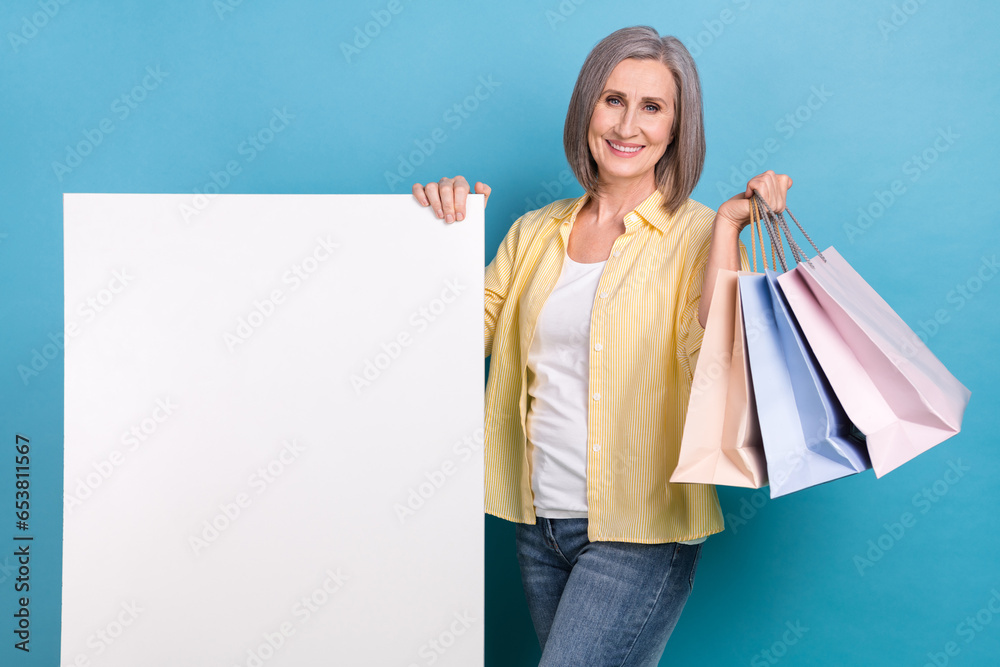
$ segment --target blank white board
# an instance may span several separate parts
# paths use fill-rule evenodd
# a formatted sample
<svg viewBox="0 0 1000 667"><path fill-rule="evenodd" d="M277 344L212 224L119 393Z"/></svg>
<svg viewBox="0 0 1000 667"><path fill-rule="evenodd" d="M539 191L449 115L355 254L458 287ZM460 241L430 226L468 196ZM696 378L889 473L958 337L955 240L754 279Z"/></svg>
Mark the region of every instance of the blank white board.
<svg viewBox="0 0 1000 667"><path fill-rule="evenodd" d="M483 665L483 362L481 354L484 197L471 195L466 220L446 225L408 195L219 195L207 201L174 194L66 194L64 200L65 318L65 428L62 665L137 666L196 665L262 667L329 665L468 666Z"/></svg>

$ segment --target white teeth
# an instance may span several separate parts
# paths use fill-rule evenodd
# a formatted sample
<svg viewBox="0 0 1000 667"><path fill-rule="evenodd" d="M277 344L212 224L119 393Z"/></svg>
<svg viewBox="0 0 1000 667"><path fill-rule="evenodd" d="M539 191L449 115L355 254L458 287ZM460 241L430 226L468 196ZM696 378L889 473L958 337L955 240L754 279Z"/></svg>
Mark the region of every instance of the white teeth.
<svg viewBox="0 0 1000 667"><path fill-rule="evenodd" d="M631 153L635 152L641 149L641 146L635 147L628 147L622 146L613 142L609 141L612 147L619 151Z"/></svg>

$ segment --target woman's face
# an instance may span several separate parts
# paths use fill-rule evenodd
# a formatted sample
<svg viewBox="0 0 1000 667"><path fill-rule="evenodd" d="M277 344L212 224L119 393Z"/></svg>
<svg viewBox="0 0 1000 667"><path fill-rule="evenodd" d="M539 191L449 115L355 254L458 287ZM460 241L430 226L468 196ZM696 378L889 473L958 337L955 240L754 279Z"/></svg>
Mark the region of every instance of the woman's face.
<svg viewBox="0 0 1000 667"><path fill-rule="evenodd" d="M655 166L672 139L671 130L674 122L676 89L672 74L666 66L656 60L628 58L619 63L609 77L594 109L588 131L588 144L598 167L598 179L601 186L618 182L641 182L648 180L651 187L655 188Z"/></svg>

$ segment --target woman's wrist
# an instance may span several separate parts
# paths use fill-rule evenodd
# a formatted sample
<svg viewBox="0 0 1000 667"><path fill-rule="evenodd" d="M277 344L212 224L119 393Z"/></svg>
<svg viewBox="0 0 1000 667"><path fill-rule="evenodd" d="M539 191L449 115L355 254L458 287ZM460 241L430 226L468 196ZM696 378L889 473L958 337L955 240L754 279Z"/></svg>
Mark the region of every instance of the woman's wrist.
<svg viewBox="0 0 1000 667"><path fill-rule="evenodd" d="M735 220L726 214L726 212L720 208L716 215L714 226L714 233L717 235L721 234L727 236L732 236L738 238L742 230L746 225Z"/></svg>

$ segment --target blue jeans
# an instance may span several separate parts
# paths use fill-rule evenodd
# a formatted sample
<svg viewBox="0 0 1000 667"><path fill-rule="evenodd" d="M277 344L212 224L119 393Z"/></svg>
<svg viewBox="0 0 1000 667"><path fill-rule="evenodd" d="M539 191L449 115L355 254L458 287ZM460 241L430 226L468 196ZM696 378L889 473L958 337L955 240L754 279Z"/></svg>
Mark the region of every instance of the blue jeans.
<svg viewBox="0 0 1000 667"><path fill-rule="evenodd" d="M656 667L693 586L693 580L702 545L687 545L678 543L644 544L604 541L590 542L587 535L588 518L553 519L538 516L536 525L515 523L516 551L530 614L543 651L539 667Z"/></svg>

